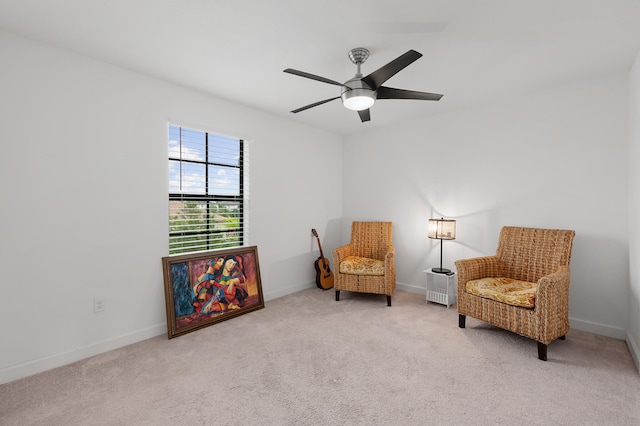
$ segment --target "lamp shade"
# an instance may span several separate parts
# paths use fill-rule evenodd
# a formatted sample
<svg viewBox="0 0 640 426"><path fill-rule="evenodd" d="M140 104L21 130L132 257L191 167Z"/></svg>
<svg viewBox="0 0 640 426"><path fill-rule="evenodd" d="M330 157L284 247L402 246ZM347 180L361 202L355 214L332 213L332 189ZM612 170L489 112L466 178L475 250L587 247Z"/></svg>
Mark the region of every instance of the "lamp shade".
<svg viewBox="0 0 640 426"><path fill-rule="evenodd" d="M428 233L428 237L434 239L448 240L452 240L456 238L456 220L442 219L429 219Z"/></svg>

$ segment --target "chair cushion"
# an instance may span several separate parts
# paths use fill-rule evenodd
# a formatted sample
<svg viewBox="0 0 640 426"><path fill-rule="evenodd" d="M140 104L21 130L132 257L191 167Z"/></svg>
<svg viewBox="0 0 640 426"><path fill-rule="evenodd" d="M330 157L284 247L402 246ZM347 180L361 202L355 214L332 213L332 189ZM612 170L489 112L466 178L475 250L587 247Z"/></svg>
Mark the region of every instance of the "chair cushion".
<svg viewBox="0 0 640 426"><path fill-rule="evenodd" d="M344 274L359 275L382 276L384 275L384 261L361 257L353 256L348 256L339 264L339 272Z"/></svg>
<svg viewBox="0 0 640 426"><path fill-rule="evenodd" d="M481 279L468 281L466 284L466 291L472 294L516 306L528 308L533 308L535 304L535 296L537 288L537 283L534 283L507 278L494 278L490 277Z"/></svg>

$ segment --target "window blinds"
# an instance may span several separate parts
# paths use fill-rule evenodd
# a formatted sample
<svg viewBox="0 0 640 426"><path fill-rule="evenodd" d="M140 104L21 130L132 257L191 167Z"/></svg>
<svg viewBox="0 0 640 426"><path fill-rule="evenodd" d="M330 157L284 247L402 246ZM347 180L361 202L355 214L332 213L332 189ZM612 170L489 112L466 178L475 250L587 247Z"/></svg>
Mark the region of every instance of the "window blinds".
<svg viewBox="0 0 640 426"><path fill-rule="evenodd" d="M169 125L169 254L184 253L243 245L244 239L244 141L193 129Z"/></svg>

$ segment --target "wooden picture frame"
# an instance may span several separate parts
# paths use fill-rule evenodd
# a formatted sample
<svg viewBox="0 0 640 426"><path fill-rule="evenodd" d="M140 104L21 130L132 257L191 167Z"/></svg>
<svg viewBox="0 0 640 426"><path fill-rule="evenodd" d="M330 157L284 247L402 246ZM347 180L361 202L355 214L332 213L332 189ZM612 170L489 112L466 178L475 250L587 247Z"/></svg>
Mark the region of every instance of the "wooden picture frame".
<svg viewBox="0 0 640 426"><path fill-rule="evenodd" d="M265 307L261 283L257 246L236 248L215 250L190 254L162 257L164 277L168 335L169 339Z"/></svg>

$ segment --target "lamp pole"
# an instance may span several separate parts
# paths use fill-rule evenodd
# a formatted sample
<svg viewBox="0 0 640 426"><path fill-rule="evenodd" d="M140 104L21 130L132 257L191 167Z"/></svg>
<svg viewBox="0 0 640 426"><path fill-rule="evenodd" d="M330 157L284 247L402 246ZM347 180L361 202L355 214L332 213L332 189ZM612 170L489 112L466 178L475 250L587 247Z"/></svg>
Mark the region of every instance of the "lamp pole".
<svg viewBox="0 0 640 426"><path fill-rule="evenodd" d="M443 248L442 243L443 245L443 241L440 237L441 248L440 253L440 267L438 268L432 268L432 272L437 273L443 274L447 274L451 272L451 270L450 269L446 269L442 267L443 252Z"/></svg>

